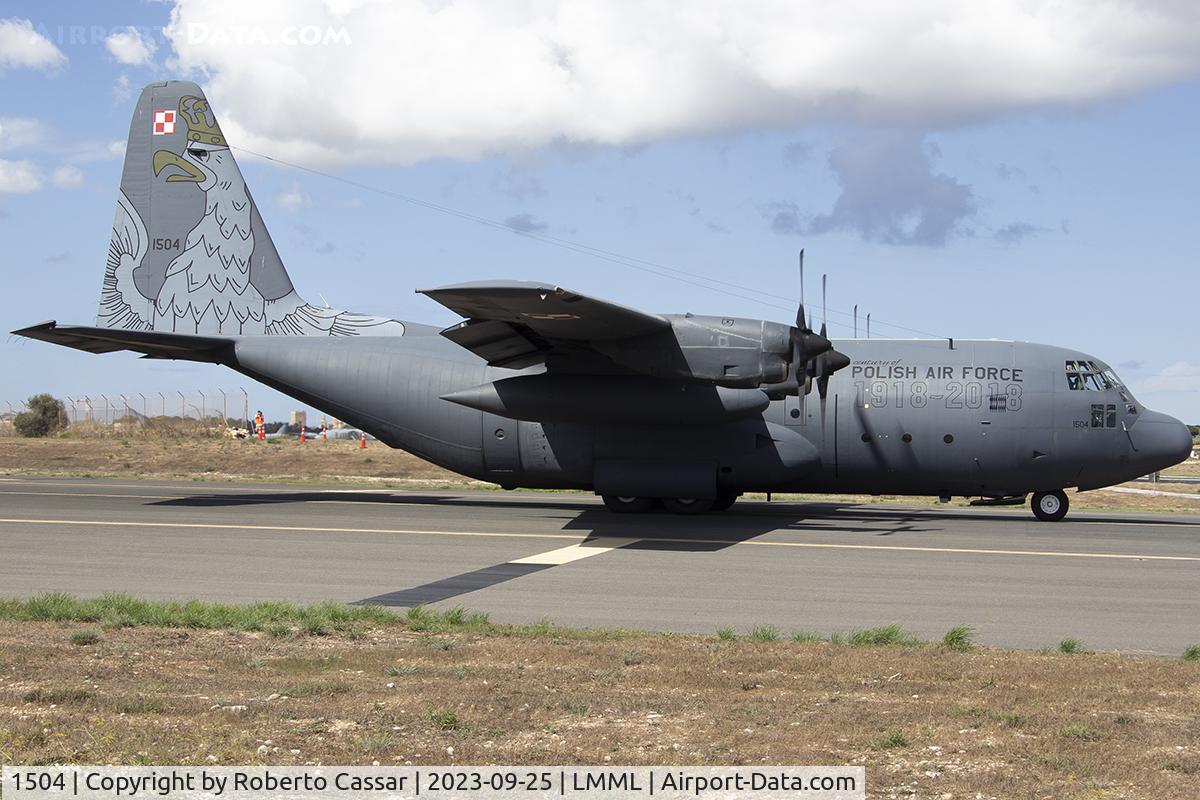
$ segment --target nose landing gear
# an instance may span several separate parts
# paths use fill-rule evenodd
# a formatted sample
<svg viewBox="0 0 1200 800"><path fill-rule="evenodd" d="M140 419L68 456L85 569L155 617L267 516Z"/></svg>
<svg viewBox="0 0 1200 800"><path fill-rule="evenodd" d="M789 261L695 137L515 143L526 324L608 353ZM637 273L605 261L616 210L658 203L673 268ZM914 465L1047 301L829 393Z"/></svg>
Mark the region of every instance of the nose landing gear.
<svg viewBox="0 0 1200 800"><path fill-rule="evenodd" d="M1065 517L1069 509L1069 501L1065 493L1061 490L1047 491L1033 493L1030 504L1036 518L1041 521L1060 521Z"/></svg>

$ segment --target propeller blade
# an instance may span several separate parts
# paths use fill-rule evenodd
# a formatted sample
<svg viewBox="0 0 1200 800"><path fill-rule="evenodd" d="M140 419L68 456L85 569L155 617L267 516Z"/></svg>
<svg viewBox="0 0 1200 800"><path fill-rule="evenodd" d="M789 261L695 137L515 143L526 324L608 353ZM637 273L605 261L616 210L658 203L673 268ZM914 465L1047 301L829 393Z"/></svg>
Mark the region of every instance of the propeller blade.
<svg viewBox="0 0 1200 800"><path fill-rule="evenodd" d="M825 331L827 319L827 298L826 294L827 274L822 274L822 335L825 336Z"/></svg>
<svg viewBox="0 0 1200 800"><path fill-rule="evenodd" d="M804 249L802 248L799 254L800 292L800 303L798 309L796 327L801 329L805 328L805 299L804 276Z"/></svg>

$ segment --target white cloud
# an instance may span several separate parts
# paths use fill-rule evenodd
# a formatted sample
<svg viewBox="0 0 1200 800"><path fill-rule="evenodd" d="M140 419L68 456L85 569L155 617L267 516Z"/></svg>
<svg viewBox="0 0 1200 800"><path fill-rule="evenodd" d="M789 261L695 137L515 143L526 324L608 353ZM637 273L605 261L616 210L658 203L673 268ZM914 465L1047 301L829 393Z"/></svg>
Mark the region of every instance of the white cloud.
<svg viewBox="0 0 1200 800"><path fill-rule="evenodd" d="M77 188L83 185L84 179L83 173L78 167L68 164L64 164L55 169L51 175L50 179L54 186L63 189L72 189Z"/></svg>
<svg viewBox="0 0 1200 800"><path fill-rule="evenodd" d="M276 202L287 211L293 213L297 211L301 208L310 205L310 198L300 188L298 183L293 182L292 186L276 196Z"/></svg>
<svg viewBox="0 0 1200 800"><path fill-rule="evenodd" d="M826 120L941 128L1028 109L1085 107L1195 74L1200 70L1200 26L1193 3L1136 3L1129 0L1012 0L806 3L789 0L649 0L637 4L602 0L460 0L454 3L300 0L176 0L167 34L180 70L203 76L227 132L243 146L312 163L407 163L437 156L475 158L498 153L519 154L557 142L626 146L675 137Z"/></svg>
<svg viewBox="0 0 1200 800"><path fill-rule="evenodd" d="M26 193L38 190L42 185L42 179L41 174L36 165L29 161L17 161L0 159L0 192L17 193Z"/></svg>
<svg viewBox="0 0 1200 800"><path fill-rule="evenodd" d="M81 163L110 160L123 157L126 143L124 139L107 142L74 138L38 119L27 117L0 117L0 152L19 152L51 155L62 161Z"/></svg>
<svg viewBox="0 0 1200 800"><path fill-rule="evenodd" d="M0 151L16 150L26 148L35 148L44 144L51 138L51 131L44 123L37 119L26 117L0 117Z"/></svg>
<svg viewBox="0 0 1200 800"><path fill-rule="evenodd" d="M150 36L145 35L133 26L128 26L125 30L116 32L105 38L104 43L110 54L121 64L137 66L149 64L157 50L157 44Z"/></svg>
<svg viewBox="0 0 1200 800"><path fill-rule="evenodd" d="M29 19L8 18L0 20L0 69L15 68L50 69L61 65L67 61L66 56L48 39L34 29Z"/></svg>
<svg viewBox="0 0 1200 800"><path fill-rule="evenodd" d="M1131 387L1135 394L1188 393L1200 396L1200 365L1196 365L1183 361L1179 361L1168 366L1153 375L1135 382Z"/></svg>
<svg viewBox="0 0 1200 800"><path fill-rule="evenodd" d="M118 77L114 83L113 90L114 101L118 103L124 103L132 98L132 90L128 76L123 74Z"/></svg>

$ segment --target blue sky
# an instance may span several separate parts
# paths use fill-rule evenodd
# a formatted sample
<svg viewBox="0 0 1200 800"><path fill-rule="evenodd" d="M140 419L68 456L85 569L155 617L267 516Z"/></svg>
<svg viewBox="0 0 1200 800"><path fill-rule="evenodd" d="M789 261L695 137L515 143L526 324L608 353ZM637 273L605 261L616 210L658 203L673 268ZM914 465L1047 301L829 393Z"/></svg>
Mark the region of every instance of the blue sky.
<svg viewBox="0 0 1200 800"><path fill-rule="evenodd" d="M628 93L638 111L624 116L618 99L607 114L581 122L573 95L517 124L508 108L459 119L455 98L462 86L383 89L361 116L334 97L362 89L362 61L377 58L357 16L343 17L351 38L324 48L319 74L306 72L312 54L248 43L190 42L177 29L204 12L191 3L6 3L0 15L13 32L25 23L52 48L0 54L0 227L6 295L0 321L5 331L47 319L89 324L94 320L130 113L139 87L162 77L191 77L204 85L231 139L337 176L509 225L487 226L332 179L241 157L243 171L295 285L309 299L441 326L456 319L413 289L487 277L540 279L654 311L728 314L788 321L796 301L796 251L807 248L810 306L819 293L820 273L829 273L832 334L850 336L850 307L873 313L873 335L1020 339L1077 347L1111 363L1146 405L1200 423L1200 355L1196 327L1200 199L1200 62L1144 71L1127 50L1045 65L1045 91L1013 99L1012 84L994 76L1007 54L956 89L914 55L883 66L892 74L911 65L911 81L888 77L887 88L912 104L879 101L843 113L797 72L766 81L788 101L755 101L753 86L672 107L672 94ZM66 397L248 389L252 404L280 417L296 403L220 367L86 354L6 336L0 349L0 407L42 390ZM551 95L532 75L497 88L497 106L531 107ZM458 54L455 80L487 82L496 53L480 53L478 65ZM560 32L566 60L586 65L589 49L619 47ZM552 237L620 254L614 262L556 246L539 237ZM772 44L746 34L748 47L773 66ZM523 4L514 4L506 30L521 31ZM285 6L306 23L317 13L301 3ZM490 96L467 93L461 102L480 109ZM1107 66L1111 81L1098 88L1090 77ZM375 81L404 82L384 65ZM867 65L859 81L873 81L883 67ZM688 52L682 33L663 50ZM1161 52L1163 45L1141 41L1128 45ZM804 112L820 94L822 112ZM133 39L110 40L134 25ZM708 62L687 68L712 75ZM602 93L579 102L606 103Z"/></svg>

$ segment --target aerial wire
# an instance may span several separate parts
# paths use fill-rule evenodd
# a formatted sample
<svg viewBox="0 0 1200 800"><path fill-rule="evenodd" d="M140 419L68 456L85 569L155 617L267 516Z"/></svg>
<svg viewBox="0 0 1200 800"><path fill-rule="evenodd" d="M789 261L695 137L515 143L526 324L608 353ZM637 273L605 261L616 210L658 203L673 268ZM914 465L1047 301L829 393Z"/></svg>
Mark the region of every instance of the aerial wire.
<svg viewBox="0 0 1200 800"><path fill-rule="evenodd" d="M286 167L338 182L359 189L509 233L514 233L549 245L687 284L784 311L793 311L795 304L788 306L762 298L778 299L775 294L652 261L546 234L520 230L504 222L367 183L272 156L242 147L230 145L231 149ZM877 319L874 324L934 338L946 338L937 334L893 323L884 323ZM829 308L831 313L850 318L850 312Z"/></svg>

